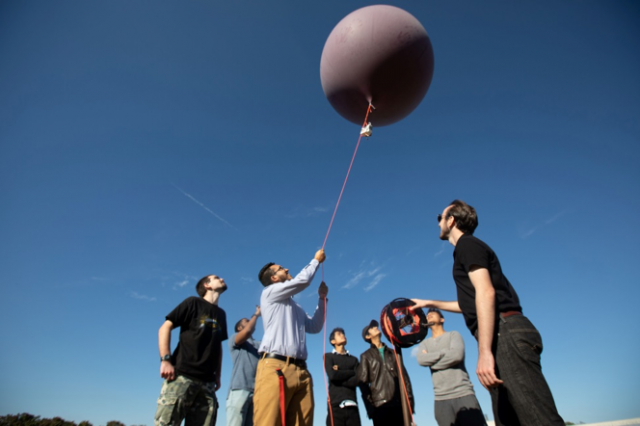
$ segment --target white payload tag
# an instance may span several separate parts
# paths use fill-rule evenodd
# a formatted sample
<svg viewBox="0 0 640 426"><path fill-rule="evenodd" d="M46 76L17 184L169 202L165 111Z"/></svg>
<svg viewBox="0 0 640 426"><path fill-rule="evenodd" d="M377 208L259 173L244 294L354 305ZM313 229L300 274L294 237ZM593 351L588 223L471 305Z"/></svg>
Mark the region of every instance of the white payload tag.
<svg viewBox="0 0 640 426"><path fill-rule="evenodd" d="M363 126L360 133L361 136L370 137L372 134L372 123L370 122Z"/></svg>

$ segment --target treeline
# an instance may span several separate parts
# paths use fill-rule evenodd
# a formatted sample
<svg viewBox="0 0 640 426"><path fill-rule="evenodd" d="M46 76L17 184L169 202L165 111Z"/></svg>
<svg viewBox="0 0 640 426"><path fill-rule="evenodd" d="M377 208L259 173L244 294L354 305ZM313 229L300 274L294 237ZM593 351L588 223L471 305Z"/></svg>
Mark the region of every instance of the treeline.
<svg viewBox="0 0 640 426"><path fill-rule="evenodd" d="M81 421L79 424L71 421L65 420L59 417L49 418L43 418L27 413L19 413L21 414L0 416L0 426L94 426L90 421ZM123 423L115 420L107 422L105 426L127 426ZM143 425L131 425L134 426L145 426Z"/></svg>

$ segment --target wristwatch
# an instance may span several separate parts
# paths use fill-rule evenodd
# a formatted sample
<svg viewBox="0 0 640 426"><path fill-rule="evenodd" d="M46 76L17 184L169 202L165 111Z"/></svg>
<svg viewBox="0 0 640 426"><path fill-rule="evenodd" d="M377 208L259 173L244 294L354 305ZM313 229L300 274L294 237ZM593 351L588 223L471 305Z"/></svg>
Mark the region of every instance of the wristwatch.
<svg viewBox="0 0 640 426"><path fill-rule="evenodd" d="M161 358L161 362L163 361L167 361L171 362L171 354L167 354L162 357Z"/></svg>

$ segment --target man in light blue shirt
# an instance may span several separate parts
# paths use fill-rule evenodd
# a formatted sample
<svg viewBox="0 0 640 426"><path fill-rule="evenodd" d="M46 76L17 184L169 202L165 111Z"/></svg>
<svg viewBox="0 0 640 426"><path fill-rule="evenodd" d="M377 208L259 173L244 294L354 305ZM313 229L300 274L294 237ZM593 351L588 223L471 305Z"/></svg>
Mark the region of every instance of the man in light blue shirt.
<svg viewBox="0 0 640 426"><path fill-rule="evenodd" d="M306 426L313 426L313 395L312 380L306 365L307 354L306 341L306 333L319 333L322 329L324 320L326 297L329 290L323 281L318 288L319 302L313 317L308 316L303 308L293 300L293 296L301 292L309 286L319 266L326 258L324 250L317 251L313 259L295 278L290 275L288 269L273 263L266 264L259 273L259 279L264 287L261 297L260 306L265 332L260 348L261 358L258 364L255 383L254 401L254 423L258 426L266 425L275 426L282 424L282 408L287 425Z"/></svg>
<svg viewBox="0 0 640 426"><path fill-rule="evenodd" d="M244 318L237 322L235 326L236 333L229 338L229 344L233 366L230 385L226 405L226 412L227 426L253 426L253 395L257 365L259 357L258 350L261 342L254 340L252 335L255 330L257 319L260 315L260 308L256 306L256 310L250 319Z"/></svg>

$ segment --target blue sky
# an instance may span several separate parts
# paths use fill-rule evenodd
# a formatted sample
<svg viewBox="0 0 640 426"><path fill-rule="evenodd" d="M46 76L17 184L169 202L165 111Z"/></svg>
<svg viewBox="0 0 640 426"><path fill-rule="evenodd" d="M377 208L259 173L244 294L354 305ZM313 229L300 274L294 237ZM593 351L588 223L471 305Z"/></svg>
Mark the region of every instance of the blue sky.
<svg viewBox="0 0 640 426"><path fill-rule="evenodd" d="M231 323L251 314L262 290L256 275L262 264L274 260L298 272L321 246L360 130L339 116L326 101L319 80L319 62L325 40L340 19L368 2L316 2L20 1L0 2L0 258L3 282L0 292L3 379L0 385L0 415L23 412L103 425L110 420L151 426L160 388L157 331L167 313L193 292L198 277L214 273L225 278L230 287L220 301ZM639 417L637 397L640 393L638 243L640 132L640 6L634 1L439 2L391 1L414 15L430 33L436 65L431 87L421 105L404 121L378 129L361 145L326 247L325 279L330 288L327 327L345 327L351 353L359 354L368 348L359 336L361 328L395 297L455 299L450 245L439 240L435 216L455 197L477 208L481 224L475 234L494 248L527 313L544 338L543 368L565 421L590 422ZM434 425L431 375L408 355L406 363L416 391L418 425ZM324 424L326 409L322 365L322 335L309 337L310 369L315 379L316 425ZM473 373L478 351L460 316L448 314L445 327L462 332L467 348L467 368ZM296 299L311 313L320 277ZM223 407L232 364L225 350L220 400ZM492 418L488 394L471 373L482 408Z"/></svg>

